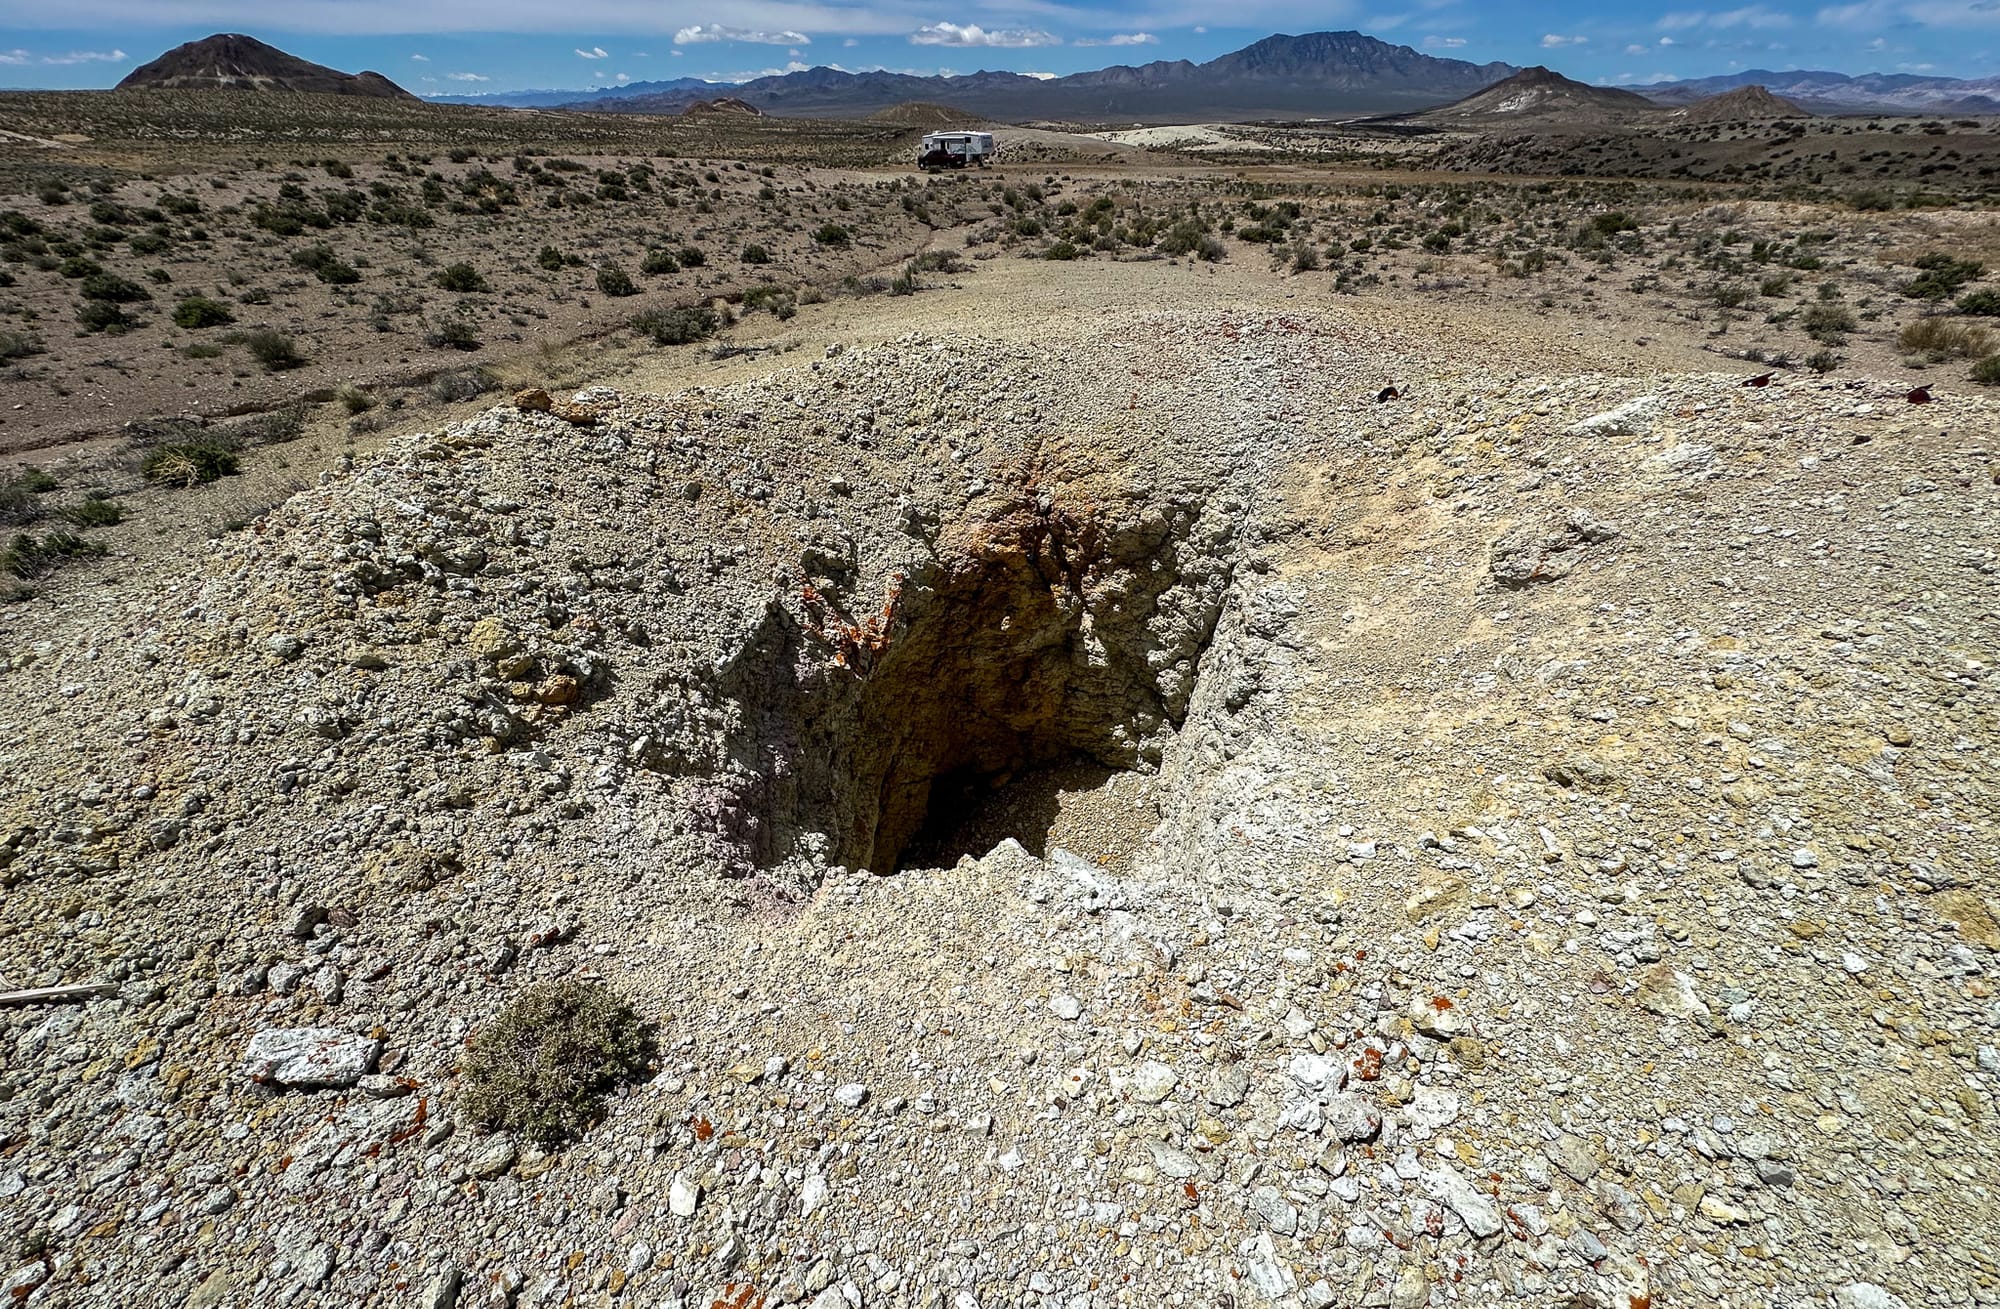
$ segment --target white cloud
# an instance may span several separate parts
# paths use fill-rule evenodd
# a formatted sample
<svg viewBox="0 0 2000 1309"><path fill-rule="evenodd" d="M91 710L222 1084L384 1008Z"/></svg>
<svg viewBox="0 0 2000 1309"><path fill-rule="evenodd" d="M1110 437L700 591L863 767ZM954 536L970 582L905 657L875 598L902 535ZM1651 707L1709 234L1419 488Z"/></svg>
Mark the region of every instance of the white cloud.
<svg viewBox="0 0 2000 1309"><path fill-rule="evenodd" d="M1141 32L1126 34L1115 34L1106 38L1079 39L1072 44L1079 46L1111 46L1120 47L1159 44L1159 39L1155 34Z"/></svg>
<svg viewBox="0 0 2000 1309"><path fill-rule="evenodd" d="M1036 29L985 29L976 24L961 25L948 22L925 24L907 38L912 44L963 47L1034 48L1061 44L1060 39L1050 33Z"/></svg>
<svg viewBox="0 0 2000 1309"><path fill-rule="evenodd" d="M43 55L39 61L45 65L65 66L101 62L115 63L128 61L130 57L121 49L114 49L110 51L73 51L58 55Z"/></svg>
<svg viewBox="0 0 2000 1309"><path fill-rule="evenodd" d="M1437 49L1459 49L1467 45L1467 39L1463 38L1433 35L1425 38L1423 44L1426 48Z"/></svg>
<svg viewBox="0 0 2000 1309"><path fill-rule="evenodd" d="M1209 29L1203 25L1197 25L1192 28L1193 32L1198 35L1205 35Z"/></svg>
<svg viewBox="0 0 2000 1309"><path fill-rule="evenodd" d="M1408 14L1382 14L1367 18L1362 25L1363 29L1372 32L1393 30L1409 21L1412 16Z"/></svg>
<svg viewBox="0 0 2000 1309"><path fill-rule="evenodd" d="M454 72L445 74L448 80L463 82L486 82L491 80L489 76L468 72Z"/></svg>
<svg viewBox="0 0 2000 1309"><path fill-rule="evenodd" d="M1738 28L1765 29L1788 27L1793 21L1791 15L1757 4L1726 11L1708 11L1702 10L1670 12L1659 19L1657 26L1667 31L1684 30L1699 27L1722 29Z"/></svg>
<svg viewBox="0 0 2000 1309"><path fill-rule="evenodd" d="M1911 73L1928 73L1935 70L1935 65L1928 62L1911 63L1907 62L1900 62L1895 66L1901 71Z"/></svg>
<svg viewBox="0 0 2000 1309"><path fill-rule="evenodd" d="M1580 45L1587 43L1589 37L1578 35L1566 35L1550 33L1543 36L1540 42L1541 46L1546 49L1555 49Z"/></svg>
<svg viewBox="0 0 2000 1309"><path fill-rule="evenodd" d="M588 60L600 60L608 57L608 53L602 47L594 47L588 50L576 48L574 52L578 57Z"/></svg>
<svg viewBox="0 0 2000 1309"><path fill-rule="evenodd" d="M409 56L413 62L425 63L430 62L429 57L423 54L420 53Z"/></svg>
<svg viewBox="0 0 2000 1309"><path fill-rule="evenodd" d="M810 38L802 33L790 30L776 31L754 30L719 24L698 24L677 30L673 38L674 44L679 45L724 41L793 46L810 44Z"/></svg>
<svg viewBox="0 0 2000 1309"><path fill-rule="evenodd" d="M1055 80L1058 76L1056 73L1043 71L1027 71L1020 75L1038 80L1047 81Z"/></svg>
<svg viewBox="0 0 2000 1309"><path fill-rule="evenodd" d="M1624 48L1624 52L1629 55L1639 55L1648 52L1648 47L1642 44L1633 43L1628 45Z"/></svg>
<svg viewBox="0 0 2000 1309"><path fill-rule="evenodd" d="M630 75L621 71L616 75L615 80L619 83L625 83L631 80Z"/></svg>
<svg viewBox="0 0 2000 1309"><path fill-rule="evenodd" d="M29 51L17 48L6 51L0 51L0 66L17 66L29 64L32 57Z"/></svg>
<svg viewBox="0 0 2000 1309"><path fill-rule="evenodd" d="M1674 38L1667 36L1661 36L1658 43L1662 47L1670 47L1676 44Z"/></svg>

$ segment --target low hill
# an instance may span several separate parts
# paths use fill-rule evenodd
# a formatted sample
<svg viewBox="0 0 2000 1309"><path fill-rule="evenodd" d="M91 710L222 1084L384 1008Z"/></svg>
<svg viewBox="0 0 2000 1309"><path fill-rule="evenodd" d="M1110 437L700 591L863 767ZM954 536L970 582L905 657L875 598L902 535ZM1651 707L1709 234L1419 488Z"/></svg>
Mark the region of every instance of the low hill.
<svg viewBox="0 0 2000 1309"><path fill-rule="evenodd" d="M1671 112L1670 117L1673 121L1685 123L1713 123L1763 121L1777 119L1810 117L1809 112L1789 100L1774 95L1761 85L1751 85L1700 100Z"/></svg>
<svg viewBox="0 0 2000 1309"><path fill-rule="evenodd" d="M970 126L982 121L978 116L947 105L922 101L906 101L871 114L867 121L895 125L936 129Z"/></svg>
<svg viewBox="0 0 2000 1309"><path fill-rule="evenodd" d="M1528 122L1594 125L1636 119L1657 113L1658 106L1637 93L1578 82L1540 65L1523 70L1453 103L1418 115L1421 120L1437 122Z"/></svg>
<svg viewBox="0 0 2000 1309"><path fill-rule="evenodd" d="M115 89L198 89L339 95L416 100L415 96L377 72L365 71L353 75L305 60L244 34L217 34L176 47L128 74Z"/></svg>
<svg viewBox="0 0 2000 1309"><path fill-rule="evenodd" d="M722 97L711 100L697 101L682 111L685 116L738 116L761 117L764 112L755 106L735 97Z"/></svg>

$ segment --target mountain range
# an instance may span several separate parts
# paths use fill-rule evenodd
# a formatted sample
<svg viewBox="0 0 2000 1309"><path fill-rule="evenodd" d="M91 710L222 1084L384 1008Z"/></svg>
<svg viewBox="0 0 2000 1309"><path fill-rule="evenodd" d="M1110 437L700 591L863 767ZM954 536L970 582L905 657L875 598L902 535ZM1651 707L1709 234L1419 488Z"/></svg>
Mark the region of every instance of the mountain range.
<svg viewBox="0 0 2000 1309"><path fill-rule="evenodd" d="M1272 36L1203 64L1180 60L1114 66L1052 79L990 70L958 77L918 76L883 71L853 72L826 66L739 83L632 84L553 102L563 107L625 113L676 113L692 102L725 93L776 115L859 118L908 101L936 102L993 119L1229 119L1366 114L1415 110L1460 98L1520 71L1506 63L1477 64L1429 55L1351 31ZM521 95L432 97L446 103L551 105L552 92Z"/></svg>
<svg viewBox="0 0 2000 1309"><path fill-rule="evenodd" d="M1272 36L1204 63L1179 60L1115 66L1053 78L997 70L952 77L818 67L736 83L684 78L582 91L547 90L429 97L433 102L670 115L722 97L763 113L807 117L865 117L918 101L993 120L1190 121L1406 115L1431 110L1448 119L1587 116L1635 117L1657 106L1678 108L1757 85L1795 107L1817 112L2000 113L2000 76L1973 80L1915 75L1760 70L1621 89L1587 86L1544 69L1440 58L1352 31ZM351 74L314 64L242 34L219 34L177 47L129 74L118 87L317 93L408 99L411 94L377 72Z"/></svg>
<svg viewBox="0 0 2000 1309"><path fill-rule="evenodd" d="M1755 84L1804 108L1820 112L1853 112L1857 110L1980 114L2000 112L2000 76L1977 79L1962 79L1905 74L1871 74L1851 75L1827 71L1778 71L1758 69L1745 72L1632 87L1654 100L1677 106Z"/></svg>

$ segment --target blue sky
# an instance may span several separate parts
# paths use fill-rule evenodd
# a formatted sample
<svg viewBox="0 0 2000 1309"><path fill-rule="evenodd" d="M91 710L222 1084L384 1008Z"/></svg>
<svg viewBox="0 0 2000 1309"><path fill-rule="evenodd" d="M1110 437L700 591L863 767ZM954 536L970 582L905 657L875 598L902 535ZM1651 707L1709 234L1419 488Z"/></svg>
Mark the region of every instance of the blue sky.
<svg viewBox="0 0 2000 1309"><path fill-rule="evenodd" d="M1442 56L1552 66L1572 76L1603 83L1640 82L1762 68L1806 68L1984 77L2000 74L2000 0L1777 0L1706 8L1590 0L1524 4L1511 0L1235 0L1226 6L1182 0L1029 0L963 5L934 0L458 0L7 0L11 13L0 25L0 87L102 88L171 45L217 31L243 31L313 60L348 70L373 68L421 94L582 87L690 76L732 80L818 64L931 73L997 68L1051 74L1165 58L1209 59L1275 32L1354 29Z"/></svg>

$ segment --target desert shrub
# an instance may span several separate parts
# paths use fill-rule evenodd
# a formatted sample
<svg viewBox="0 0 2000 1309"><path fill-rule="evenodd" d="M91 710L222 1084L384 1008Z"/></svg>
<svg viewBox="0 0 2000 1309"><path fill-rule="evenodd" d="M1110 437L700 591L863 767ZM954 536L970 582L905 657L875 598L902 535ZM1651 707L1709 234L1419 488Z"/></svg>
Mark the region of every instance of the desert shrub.
<svg viewBox="0 0 2000 1309"><path fill-rule="evenodd" d="M198 295L191 295L179 302L173 311L172 320L178 327L194 330L229 324L235 320L230 310L220 302Z"/></svg>
<svg viewBox="0 0 2000 1309"><path fill-rule="evenodd" d="M918 271L922 272L926 271L950 274L962 271L964 266L962 261L955 251L947 250L934 250L921 253L912 261L912 266Z"/></svg>
<svg viewBox="0 0 2000 1309"><path fill-rule="evenodd" d="M1844 343L1848 334L1856 329L1857 321L1852 311L1842 304L1822 302L1807 306L1800 318L1801 326L1812 339L1826 345L1833 346Z"/></svg>
<svg viewBox="0 0 2000 1309"><path fill-rule="evenodd" d="M361 275L357 269L341 260L330 246L321 243L293 253L290 260L294 265L311 271L320 282L333 285L345 285L359 282Z"/></svg>
<svg viewBox="0 0 2000 1309"><path fill-rule="evenodd" d="M304 365L306 359L295 340L288 335L269 328L256 328L245 334L244 343L251 355L270 372L284 371Z"/></svg>
<svg viewBox="0 0 2000 1309"><path fill-rule="evenodd" d="M771 263L771 256L767 248L760 244L753 243L745 246L740 255L741 262L748 264L759 265Z"/></svg>
<svg viewBox="0 0 2000 1309"><path fill-rule="evenodd" d="M1318 248L1308 242L1300 241L1293 246L1290 255L1291 266L1294 272L1301 273L1315 271L1322 267Z"/></svg>
<svg viewBox="0 0 2000 1309"><path fill-rule="evenodd" d="M686 268L695 268L705 266L706 262L706 254L699 247L685 246L678 253L678 257L682 266Z"/></svg>
<svg viewBox="0 0 2000 1309"><path fill-rule="evenodd" d="M101 494L92 494L79 503L59 508L57 516L74 525L82 527L105 526L114 525L122 521L124 514L123 507L115 501Z"/></svg>
<svg viewBox="0 0 2000 1309"><path fill-rule="evenodd" d="M829 222L818 228L813 234L813 238L817 243L831 248L842 249L846 248L852 243L852 234L848 228L840 224Z"/></svg>
<svg viewBox="0 0 2000 1309"><path fill-rule="evenodd" d="M1950 297L1966 284L1977 278L1984 270L1983 265L1975 261L1957 259L1944 253L1931 252L1912 260L1912 266L1921 270L1917 277L1902 287L1902 293L1917 299L1942 300Z"/></svg>
<svg viewBox="0 0 2000 1309"><path fill-rule="evenodd" d="M171 248L172 242L170 237L157 232L137 233L129 238L127 244L129 249L136 255L158 254Z"/></svg>
<svg viewBox="0 0 2000 1309"><path fill-rule="evenodd" d="M1973 381L1986 386L2000 386L2000 353L1981 360L1972 367L1970 375Z"/></svg>
<svg viewBox="0 0 2000 1309"><path fill-rule="evenodd" d="M1956 307L1958 312L1965 315L1984 317L2000 317L2000 291L1988 289L1970 293L1959 300Z"/></svg>
<svg viewBox="0 0 2000 1309"><path fill-rule="evenodd" d="M468 368L445 373L434 379L429 388L429 394L439 403L456 403L476 398L499 389L499 380L485 368Z"/></svg>
<svg viewBox="0 0 2000 1309"><path fill-rule="evenodd" d="M1069 261L1077 259L1082 253L1075 244L1065 239L1059 239L1048 247L1042 254L1045 259L1056 261Z"/></svg>
<svg viewBox="0 0 2000 1309"><path fill-rule="evenodd" d="M1936 364L1954 358L1979 359L1990 352L1991 335L1984 327L1949 317L1927 317L1915 321L1902 328L1898 335L1898 345L1905 352Z"/></svg>
<svg viewBox="0 0 2000 1309"><path fill-rule="evenodd" d="M596 273L596 284L601 294L614 297L622 297L636 294L638 289L630 275L621 267L613 263L606 263L599 266Z"/></svg>
<svg viewBox="0 0 2000 1309"><path fill-rule="evenodd" d="M1633 218L1621 211L1614 211L1597 215L1592 220L1592 227L1598 232L1608 235L1637 230L1639 225Z"/></svg>
<svg viewBox="0 0 2000 1309"><path fill-rule="evenodd" d="M650 250L645 256L641 265L642 273L653 276L671 274L680 271L680 263L671 252L660 249Z"/></svg>
<svg viewBox="0 0 2000 1309"><path fill-rule="evenodd" d="M544 245L537 257L537 264L546 271L560 271L565 265L565 258L560 250L552 245Z"/></svg>
<svg viewBox="0 0 2000 1309"><path fill-rule="evenodd" d="M141 465L141 472L146 479L166 485L185 488L215 481L224 476L236 474L240 462L235 451L219 444L208 442L188 442L161 446L147 453Z"/></svg>
<svg viewBox="0 0 2000 1309"><path fill-rule="evenodd" d="M117 275L104 272L95 272L84 277L79 287L79 292L85 299L114 304L132 303L151 300L151 294L136 283Z"/></svg>
<svg viewBox="0 0 2000 1309"><path fill-rule="evenodd" d="M764 284L746 291L742 302L746 311L765 309L781 320L788 320L797 314L797 296L791 289L772 284Z"/></svg>
<svg viewBox="0 0 2000 1309"><path fill-rule="evenodd" d="M362 388L351 383L343 383L335 391L335 400L351 415L361 414L373 407L376 402L374 396Z"/></svg>
<svg viewBox="0 0 2000 1309"><path fill-rule="evenodd" d="M425 336L426 343L434 348L446 348L464 351L472 351L480 349L482 345L474 323L464 315L455 315L432 322L428 327Z"/></svg>
<svg viewBox="0 0 2000 1309"><path fill-rule="evenodd" d="M56 531L40 537L22 533L16 534L5 548L0 550L0 571L25 581L46 576L68 559L103 554L107 550L103 545L66 531Z"/></svg>
<svg viewBox="0 0 2000 1309"><path fill-rule="evenodd" d="M711 336L717 328L717 318L713 309L704 305L680 308L652 309L638 315L632 321L633 328L651 338L655 344L663 346L696 342Z"/></svg>
<svg viewBox="0 0 2000 1309"><path fill-rule="evenodd" d="M1816 374L1823 375L1834 371L1842 361L1842 356L1829 349L1821 349L1805 356L1801 363L1810 371Z"/></svg>
<svg viewBox="0 0 2000 1309"><path fill-rule="evenodd" d="M80 306L77 313L78 321L86 331L120 334L138 325L139 320L128 314L116 304L99 300L88 300Z"/></svg>
<svg viewBox="0 0 2000 1309"><path fill-rule="evenodd" d="M510 1130L546 1148L581 1134L598 1117L604 1098L620 1084L643 1076L657 1052L656 1036L623 999L600 983L568 980L537 983L517 997L471 1039L462 1067L463 1088L458 1104L470 1120L490 1128Z"/></svg>
<svg viewBox="0 0 2000 1309"><path fill-rule="evenodd" d="M16 331L0 331L0 361L11 361L26 358L43 352L44 347L41 341L31 333Z"/></svg>
<svg viewBox="0 0 2000 1309"><path fill-rule="evenodd" d="M482 293L491 291L490 285L478 270L467 262L456 262L439 271L434 277L435 284L448 291L463 293Z"/></svg>

